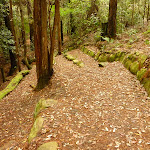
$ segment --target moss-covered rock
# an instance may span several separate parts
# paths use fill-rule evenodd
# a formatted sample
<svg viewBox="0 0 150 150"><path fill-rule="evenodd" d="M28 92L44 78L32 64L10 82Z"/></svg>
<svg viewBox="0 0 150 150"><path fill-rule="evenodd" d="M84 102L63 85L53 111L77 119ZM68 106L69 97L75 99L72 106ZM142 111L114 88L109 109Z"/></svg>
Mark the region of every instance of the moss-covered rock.
<svg viewBox="0 0 150 150"><path fill-rule="evenodd" d="M100 55L98 59L99 62L107 62L108 58L108 56L104 53Z"/></svg>
<svg viewBox="0 0 150 150"><path fill-rule="evenodd" d="M42 99L40 99L38 103L36 105L34 113L34 118L36 118L40 111L46 108L51 107L59 102L57 100L49 99L45 100L44 98Z"/></svg>
<svg viewBox="0 0 150 150"><path fill-rule="evenodd" d="M125 68L127 68L129 71L130 66L132 63L132 61L128 59L127 60L124 64Z"/></svg>
<svg viewBox="0 0 150 150"><path fill-rule="evenodd" d="M84 67L84 63L81 61L77 60L73 60L73 63L79 66L80 67Z"/></svg>
<svg viewBox="0 0 150 150"><path fill-rule="evenodd" d="M140 55L139 56L138 60L140 63L140 64L142 68L144 63L148 57L147 55L142 54Z"/></svg>
<svg viewBox="0 0 150 150"><path fill-rule="evenodd" d="M142 80L142 83L144 87L148 94L149 97L150 95L150 78L146 78Z"/></svg>
<svg viewBox="0 0 150 150"><path fill-rule="evenodd" d="M37 150L57 150L58 148L58 143L54 141L53 142L49 142L44 144L40 146Z"/></svg>
<svg viewBox="0 0 150 150"><path fill-rule="evenodd" d="M86 54L88 54L88 51L90 51L86 48L85 47L83 52Z"/></svg>
<svg viewBox="0 0 150 150"><path fill-rule="evenodd" d="M141 70L137 72L137 78L140 82L143 78L143 77L147 71L147 69L146 68L142 68Z"/></svg>
<svg viewBox="0 0 150 150"><path fill-rule="evenodd" d="M139 70L140 65L138 61L133 62L130 66L130 72L135 75L136 75Z"/></svg>
<svg viewBox="0 0 150 150"><path fill-rule="evenodd" d="M109 62L111 62L115 61L116 58L116 54L111 54L108 59Z"/></svg>
<svg viewBox="0 0 150 150"><path fill-rule="evenodd" d="M29 70L24 70L20 72L11 80L11 81L8 85L4 90L0 91L0 100L3 98L12 91L16 88L19 83L23 78L25 75L29 74Z"/></svg>
<svg viewBox="0 0 150 150"><path fill-rule="evenodd" d="M69 60L70 61L76 60L74 59L76 58L71 55L67 54L63 55L65 56L65 58Z"/></svg>
<svg viewBox="0 0 150 150"><path fill-rule="evenodd" d="M95 53L93 51L89 51L88 54L89 56L94 57L95 57Z"/></svg>
<svg viewBox="0 0 150 150"><path fill-rule="evenodd" d="M38 132L42 129L44 120L44 118L40 117L38 117L35 121L32 128L28 138L28 142L31 143L32 140L36 137Z"/></svg>
<svg viewBox="0 0 150 150"><path fill-rule="evenodd" d="M99 67L104 67L108 65L108 62L100 62L99 65Z"/></svg>
<svg viewBox="0 0 150 150"><path fill-rule="evenodd" d="M95 58L93 59L98 60L99 57L101 53L100 50L95 56Z"/></svg>

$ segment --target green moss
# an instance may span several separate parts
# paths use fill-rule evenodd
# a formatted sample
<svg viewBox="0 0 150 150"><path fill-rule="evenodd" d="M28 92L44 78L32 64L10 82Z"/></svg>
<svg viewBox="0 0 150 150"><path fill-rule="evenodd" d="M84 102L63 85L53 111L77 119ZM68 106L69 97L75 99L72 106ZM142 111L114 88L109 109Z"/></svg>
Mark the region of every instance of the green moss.
<svg viewBox="0 0 150 150"><path fill-rule="evenodd" d="M106 62L108 59L107 55L104 53L100 55L98 59L99 62Z"/></svg>
<svg viewBox="0 0 150 150"><path fill-rule="evenodd" d="M129 71L130 66L132 63L132 61L127 59L128 60L124 63L125 69L126 67Z"/></svg>
<svg viewBox="0 0 150 150"><path fill-rule="evenodd" d="M63 55L66 56L64 57L70 61L72 61L76 59L72 56L68 54Z"/></svg>
<svg viewBox="0 0 150 150"><path fill-rule="evenodd" d="M34 113L34 118L36 118L40 111L44 109L52 106L56 104L57 104L58 101L56 100L50 99L44 100L46 99L40 99L40 100L36 105Z"/></svg>
<svg viewBox="0 0 150 150"><path fill-rule="evenodd" d="M29 74L29 70L24 70L20 72L11 80L11 81L8 85L4 90L0 91L0 100L3 98L12 91L16 88L19 83L23 78L25 75Z"/></svg>
<svg viewBox="0 0 150 150"><path fill-rule="evenodd" d="M133 54L129 54L128 57L132 62L136 61L137 60L137 56Z"/></svg>
<svg viewBox="0 0 150 150"><path fill-rule="evenodd" d="M139 55L138 61L141 63L141 68L148 57L147 55L141 54L143 55Z"/></svg>
<svg viewBox="0 0 150 150"><path fill-rule="evenodd" d="M146 68L142 68L141 70L137 72L137 78L140 82L141 81L144 75L147 71L147 69Z"/></svg>
<svg viewBox="0 0 150 150"><path fill-rule="evenodd" d="M88 51L90 51L86 48L85 47L83 52L86 54L88 54Z"/></svg>
<svg viewBox="0 0 150 150"><path fill-rule="evenodd" d="M94 57L95 57L95 53L93 51L89 51L88 54L89 56Z"/></svg>
<svg viewBox="0 0 150 150"><path fill-rule="evenodd" d="M100 62L99 65L99 67L104 67L108 65L108 62Z"/></svg>
<svg viewBox="0 0 150 150"><path fill-rule="evenodd" d="M148 94L149 97L150 95L150 78L146 78L142 80L142 83L144 87Z"/></svg>
<svg viewBox="0 0 150 150"><path fill-rule="evenodd" d="M139 70L140 65L138 61L133 62L130 66L130 72L135 75L136 75Z"/></svg>
<svg viewBox="0 0 150 150"><path fill-rule="evenodd" d="M84 67L84 63L81 61L77 60L73 60L73 63L79 66L80 67Z"/></svg>
<svg viewBox="0 0 150 150"><path fill-rule="evenodd" d="M101 52L98 52L95 56L95 58L93 59L98 60L99 56L100 56Z"/></svg>
<svg viewBox="0 0 150 150"><path fill-rule="evenodd" d="M44 144L40 146L37 150L57 150L58 148L58 143L54 141L53 142L49 142Z"/></svg>
<svg viewBox="0 0 150 150"><path fill-rule="evenodd" d="M28 141L30 144L34 137L35 138L36 137L38 132L42 129L44 120L44 118L40 117L38 117L35 121L32 128L28 138Z"/></svg>
<svg viewBox="0 0 150 150"><path fill-rule="evenodd" d="M108 61L111 62L115 61L116 57L116 54L111 54L109 57Z"/></svg>

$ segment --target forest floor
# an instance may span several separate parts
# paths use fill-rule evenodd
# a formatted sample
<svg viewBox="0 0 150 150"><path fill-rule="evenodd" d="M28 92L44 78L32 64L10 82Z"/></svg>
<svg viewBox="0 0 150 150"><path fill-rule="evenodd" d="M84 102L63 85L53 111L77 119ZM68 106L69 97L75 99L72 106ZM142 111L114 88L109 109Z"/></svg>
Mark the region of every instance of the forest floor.
<svg viewBox="0 0 150 150"><path fill-rule="evenodd" d="M68 53L84 63L84 67L79 67L72 62L67 60L62 56L55 57L54 74L49 85L39 92L33 90L32 85L36 85L37 81L36 76L36 68L34 65L29 75L24 78L14 91L0 101L0 150L21 150L25 149L30 150L35 150L42 144L51 141L56 141L59 145L58 149L69 150L132 150L146 150L150 149L150 100L144 88L136 78L137 77L133 75L119 62L108 63L104 68L98 67L98 63L92 58L83 53L78 48ZM144 33L130 35L124 34L120 39L105 45L108 50L113 48L125 51L141 51L147 54L150 54L150 46L146 42L149 37L143 34ZM41 98L58 100L57 104L42 111L39 115L45 119L42 130L38 134L36 138L34 138L30 145L27 144L27 140L34 121L33 115L36 105ZM93 51L98 51L94 44L87 47ZM5 87L7 83L1 86Z"/></svg>
<svg viewBox="0 0 150 150"><path fill-rule="evenodd" d="M35 150L42 144L51 141L57 141L59 144L59 149L68 150L75 150L79 149L86 150L111 150L115 149L126 150L146 150L150 149L150 102L144 89L138 80L119 62L108 63L107 67L101 68L98 67L98 63L92 58L83 53L78 49L69 52L70 54L78 58L78 60L82 60L85 66L80 68L71 61L67 61L63 56L58 56L55 58L56 62L54 66L55 73L48 86L39 92L34 91L31 85L36 85L36 71L34 66L28 76L26 76L16 89L3 99L0 103L0 150L5 149L24 149ZM36 138L34 138L30 145L27 145L27 139L33 124L33 114L36 103L42 98L49 98L57 100L57 104L42 111L40 115L45 119L44 124L42 129Z"/></svg>

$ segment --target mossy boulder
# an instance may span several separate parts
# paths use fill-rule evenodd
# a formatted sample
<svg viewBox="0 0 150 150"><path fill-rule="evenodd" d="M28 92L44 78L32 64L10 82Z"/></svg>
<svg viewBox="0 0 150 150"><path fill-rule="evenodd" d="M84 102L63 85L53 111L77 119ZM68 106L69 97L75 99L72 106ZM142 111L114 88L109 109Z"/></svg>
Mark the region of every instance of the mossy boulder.
<svg viewBox="0 0 150 150"><path fill-rule="evenodd" d="M108 58L106 54L104 53L100 55L98 59L99 62L107 62Z"/></svg>
<svg viewBox="0 0 150 150"><path fill-rule="evenodd" d="M12 91L16 88L19 83L23 78L25 75L29 74L29 70L24 70L20 72L11 80L11 81L8 85L4 90L0 91L0 100L3 98Z"/></svg>
<svg viewBox="0 0 150 150"><path fill-rule="evenodd" d="M140 56L139 54L138 60L140 63L140 64L142 68L144 63L148 57L147 55L141 54Z"/></svg>
<svg viewBox="0 0 150 150"><path fill-rule="evenodd" d="M52 106L58 103L58 101L57 100L49 99L45 100L44 98L42 99L40 99L38 103L36 105L34 113L34 117L35 119L40 112L42 110L49 107L54 107Z"/></svg>
<svg viewBox="0 0 150 150"><path fill-rule="evenodd" d="M140 65L138 61L133 62L130 66L130 72L135 75L136 75L139 70Z"/></svg>
<svg viewBox="0 0 150 150"><path fill-rule="evenodd" d="M95 53L93 51L89 51L88 54L89 56L94 57L95 57Z"/></svg>
<svg viewBox="0 0 150 150"><path fill-rule="evenodd" d="M40 146L37 150L57 150L58 148L58 143L54 141L50 142L44 144Z"/></svg>
<svg viewBox="0 0 150 150"><path fill-rule="evenodd" d="M143 78L143 77L147 71L147 69L146 68L142 68L141 70L137 72L137 78L140 82Z"/></svg>
<svg viewBox="0 0 150 150"><path fill-rule="evenodd" d="M66 58L67 59L70 61L76 60L74 59L76 58L71 55L67 54L64 55Z"/></svg>
<svg viewBox="0 0 150 150"><path fill-rule="evenodd" d="M132 61L128 59L126 60L128 61L124 62L125 69L126 67L129 71L130 66L132 63Z"/></svg>
<svg viewBox="0 0 150 150"><path fill-rule="evenodd" d="M80 67L84 67L84 63L81 61L77 60L73 60L73 63L79 66Z"/></svg>
<svg viewBox="0 0 150 150"><path fill-rule="evenodd" d="M44 118L40 117L38 117L35 121L32 128L28 138L28 142L31 143L32 140L36 137L38 132L42 129L44 120Z"/></svg>
<svg viewBox="0 0 150 150"><path fill-rule="evenodd" d="M150 95L150 78L146 78L142 80L142 83L144 87L148 94L149 97Z"/></svg>
<svg viewBox="0 0 150 150"><path fill-rule="evenodd" d="M101 53L100 50L95 56L95 58L93 59L98 60L99 57Z"/></svg>
<svg viewBox="0 0 150 150"><path fill-rule="evenodd" d="M85 47L83 52L86 54L88 54L88 51L90 51L86 48Z"/></svg>
<svg viewBox="0 0 150 150"><path fill-rule="evenodd" d="M108 62L101 62L97 65L99 65L99 67L104 67L108 65Z"/></svg>
<svg viewBox="0 0 150 150"><path fill-rule="evenodd" d="M116 54L111 54L108 59L109 62L111 62L115 61L116 58Z"/></svg>

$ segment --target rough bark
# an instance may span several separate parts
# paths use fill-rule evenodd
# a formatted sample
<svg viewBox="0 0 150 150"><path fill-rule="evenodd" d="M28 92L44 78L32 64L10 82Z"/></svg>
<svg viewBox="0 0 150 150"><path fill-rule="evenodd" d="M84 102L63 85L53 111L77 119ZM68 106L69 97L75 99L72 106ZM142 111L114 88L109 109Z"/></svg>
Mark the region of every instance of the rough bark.
<svg viewBox="0 0 150 150"><path fill-rule="evenodd" d="M22 35L23 40L24 52L24 60L25 64L30 71L31 67L28 62L27 55L27 51L26 38L25 32L24 21L23 11L21 2L23 1L20 0L19 3L21 17L21 21Z"/></svg>
<svg viewBox="0 0 150 150"><path fill-rule="evenodd" d="M34 44L35 48L36 64L37 80L38 80L36 88L38 89L42 89L43 88L47 85L50 78L49 70L48 59L47 39L47 5L46 0L34 0Z"/></svg>
<svg viewBox="0 0 150 150"><path fill-rule="evenodd" d="M57 15L59 7L58 8L59 4L58 6L59 0L55 0L55 13L54 22L52 34L51 46L50 51L50 56L49 60L50 58L49 70L51 77L53 74L53 59L54 51L55 41L55 37L56 29L58 20L57 16L59 15Z"/></svg>
<svg viewBox="0 0 150 150"><path fill-rule="evenodd" d="M19 53L18 44L18 40L16 35L16 31L15 30L13 17L12 4L12 0L9 0L10 4L10 20L12 32L14 38L16 51L17 61L17 66L19 71L21 71L21 69L19 57Z"/></svg>
<svg viewBox="0 0 150 150"><path fill-rule="evenodd" d="M2 76L3 83L7 81L6 80L5 73L3 68L0 68Z"/></svg>
<svg viewBox="0 0 150 150"><path fill-rule="evenodd" d="M33 42L34 35L34 31L33 18L33 9L31 3L31 1L30 0L26 0L27 4L28 16L29 21L30 35L30 42Z"/></svg>
<svg viewBox="0 0 150 150"><path fill-rule="evenodd" d="M116 36L116 20L117 6L117 0L110 0L109 3L109 11L108 26L108 36L111 38L115 38Z"/></svg>
<svg viewBox="0 0 150 150"><path fill-rule="evenodd" d="M58 54L61 55L61 50L62 46L61 39L61 26L60 22L61 24L60 19L60 7L59 0L58 0L56 4L57 6L58 4L57 9L58 7L57 14L57 25L58 39Z"/></svg>

